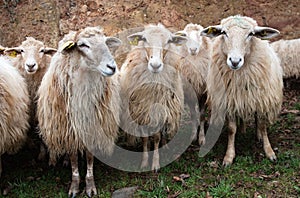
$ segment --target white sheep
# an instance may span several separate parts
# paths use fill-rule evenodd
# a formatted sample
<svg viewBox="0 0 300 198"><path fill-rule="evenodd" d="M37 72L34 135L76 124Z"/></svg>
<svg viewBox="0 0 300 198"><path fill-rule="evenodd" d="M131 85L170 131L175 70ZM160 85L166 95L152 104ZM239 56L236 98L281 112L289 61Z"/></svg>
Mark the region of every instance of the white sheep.
<svg viewBox="0 0 300 198"><path fill-rule="evenodd" d="M200 121L200 129L198 141L200 145L205 144L205 138L204 127L205 121L206 83L206 79L209 65L211 60L211 56L212 44L210 39L206 37L200 35L203 28L201 25L195 24L190 23L185 26L184 30L176 32L175 35L187 36L187 43L179 48L178 55L181 57L179 61L176 61L179 66L182 75L184 79L184 92L185 102L189 107L191 115L193 132L195 139L197 136L198 123L197 113L195 108L197 103L198 104L200 115L199 119ZM196 94L196 99L192 97Z"/></svg>
<svg viewBox="0 0 300 198"><path fill-rule="evenodd" d="M1 155L6 152L10 154L17 152L21 148L27 137L28 121L29 116L28 113L29 98L27 90L26 84L23 78L19 73L16 68L10 65L8 61L4 57L0 57L0 113L0 154L0 177L2 172Z"/></svg>
<svg viewBox="0 0 300 198"><path fill-rule="evenodd" d="M286 78L296 77L297 79L300 75L300 55L299 57L300 51L300 38L296 39L288 40L279 40L271 43L271 45L275 51L278 55L281 61L281 65L283 69L283 77Z"/></svg>
<svg viewBox="0 0 300 198"><path fill-rule="evenodd" d="M146 25L144 31L133 34L127 37L132 45L138 45L130 51L124 64L122 64L120 81L123 112L121 120L121 126L125 132L138 136L141 135L143 143L143 153L142 157L141 168L148 168L148 136L153 136L154 140L154 151L151 169L156 171L160 168L158 151L161 135L173 136L177 132L183 107L183 90L179 70L173 65L167 64L169 59L168 50L171 44L183 44L187 38L174 35L166 28L161 24L156 25Z"/></svg>
<svg viewBox="0 0 300 198"><path fill-rule="evenodd" d="M78 193L80 178L78 168L78 160L77 152L83 153L85 150L87 161L86 188L87 196L97 193L94 181L93 172L93 155L91 151L100 151L104 154L108 155L112 154L114 147L114 142L117 137L119 116L119 87L117 75L112 76L116 71L117 66L108 48L120 45L120 40L113 37L106 37L101 27L87 27L77 32L72 31L59 42L58 52L54 54L49 67L42 80L38 93L38 109L37 113L39 122L40 134L48 148L51 156L59 156L65 153L69 154L72 168L72 182L69 190L69 194L74 196Z"/></svg>
<svg viewBox="0 0 300 198"><path fill-rule="evenodd" d="M282 71L279 59L274 51L268 42L260 39L268 39L280 34L277 30L267 27L261 27L257 25L256 21L251 18L237 15L238 16L232 16L222 20L220 25L207 27L202 31L202 35L212 37L216 37L214 41L213 48L212 62L208 72L207 83L208 100L212 109L219 115L211 115L211 124L218 122L217 116L222 116L221 112L225 111L228 122L228 145L226 154L223 161L224 166L232 164L235 154L235 149L234 144L237 125L235 120L240 117L244 120L248 120L256 114L257 116L257 130L258 138L263 140L264 150L267 157L271 160L276 160L276 156L272 148L267 135L267 126L275 120L281 108L283 93Z"/></svg>
<svg viewBox="0 0 300 198"><path fill-rule="evenodd" d="M36 115L37 91L40 85L42 79L50 63L51 57L57 50L53 48L46 47L44 43L31 37L27 37L20 46L6 49L5 53L11 61L14 67L16 67L25 79L28 88L28 92L30 97L30 117L29 119L31 135L34 137L37 132L37 127L38 125ZM46 150L42 142L40 142L40 152L38 158L40 160L45 159L46 155Z"/></svg>

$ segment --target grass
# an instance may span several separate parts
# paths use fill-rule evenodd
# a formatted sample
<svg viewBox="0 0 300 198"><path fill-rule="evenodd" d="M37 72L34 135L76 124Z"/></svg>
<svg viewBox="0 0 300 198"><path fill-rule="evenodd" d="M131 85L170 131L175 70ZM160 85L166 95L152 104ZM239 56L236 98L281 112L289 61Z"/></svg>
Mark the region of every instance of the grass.
<svg viewBox="0 0 300 198"><path fill-rule="evenodd" d="M135 192L134 197L163 197L196 198L203 197L300 197L300 143L299 139L300 135L299 127L299 115L290 113L281 116L278 122L274 123L269 130L269 134L270 140L279 160L274 163L265 158L262 145L257 143L253 127L248 127L246 134L238 134L236 138L236 157L232 166L226 168L222 167L222 160L226 150L227 138L226 133L222 133L217 143L211 151L204 157L198 157L199 148L196 144L192 144L179 158L170 164L160 169L159 173L147 172L137 173L120 171L110 167L96 160L94 169L95 173L95 181L98 193L97 197L111 197L112 193L116 190L127 187L138 186L138 190ZM10 156L4 155L3 160L3 173L0 181L1 197L19 197L23 198L38 197L68 197L67 193L70 185L71 171L70 167L63 167L61 161L54 167L48 167L47 162L39 162L35 160L36 152L26 148L17 154ZM83 191L84 187L85 163L82 159L79 164L82 180L79 188ZM300 109L299 97L297 101L288 109L298 110ZM182 173L190 176L180 181L175 180L174 177L179 177ZM85 193L81 192L77 197L86 197Z"/></svg>

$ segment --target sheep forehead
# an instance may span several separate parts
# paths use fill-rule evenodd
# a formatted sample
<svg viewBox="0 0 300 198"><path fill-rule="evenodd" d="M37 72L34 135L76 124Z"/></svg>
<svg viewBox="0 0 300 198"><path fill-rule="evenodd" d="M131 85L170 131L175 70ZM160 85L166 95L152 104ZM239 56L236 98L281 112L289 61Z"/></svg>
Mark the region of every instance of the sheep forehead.
<svg viewBox="0 0 300 198"><path fill-rule="evenodd" d="M25 41L23 41L21 45L23 48L30 49L37 49L37 48L39 49L43 47L44 47L44 43L35 39L31 37L27 37Z"/></svg>
<svg viewBox="0 0 300 198"><path fill-rule="evenodd" d="M171 38L171 32L166 29L166 28L159 26L147 26L144 31L143 34L144 37L146 38L147 42L152 43L157 43L157 44L161 42L163 44L168 42Z"/></svg>
<svg viewBox="0 0 300 198"><path fill-rule="evenodd" d="M256 21L253 19L249 17L247 17L236 15L238 16L231 16L222 20L221 23L223 29L227 29L228 30L232 28L233 27L238 27L242 29L254 29L257 25Z"/></svg>
<svg viewBox="0 0 300 198"><path fill-rule="evenodd" d="M83 37L87 38L95 36L95 35L104 36L103 29L100 27L86 27L86 28L82 30L78 33L77 40L79 37Z"/></svg>
<svg viewBox="0 0 300 198"><path fill-rule="evenodd" d="M190 23L191 24L187 24L184 29L184 31L188 33L188 32L195 31L199 31L199 32L203 30L203 27L202 26L198 24L194 24Z"/></svg>

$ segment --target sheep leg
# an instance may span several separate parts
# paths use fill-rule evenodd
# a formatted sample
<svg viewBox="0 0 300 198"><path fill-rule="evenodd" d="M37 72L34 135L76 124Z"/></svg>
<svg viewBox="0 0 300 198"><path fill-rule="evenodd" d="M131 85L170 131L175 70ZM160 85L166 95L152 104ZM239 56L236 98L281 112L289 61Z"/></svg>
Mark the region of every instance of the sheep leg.
<svg viewBox="0 0 300 198"><path fill-rule="evenodd" d="M56 155L52 152L50 150L49 155L49 166L55 166L57 162L56 157Z"/></svg>
<svg viewBox="0 0 300 198"><path fill-rule="evenodd" d="M1 179L2 169L2 165L1 154L0 156L0 177Z"/></svg>
<svg viewBox="0 0 300 198"><path fill-rule="evenodd" d="M147 167L148 167L149 163L148 165L148 157L149 159L148 152L148 137L142 137L143 147L143 152L142 157L141 168L143 169Z"/></svg>
<svg viewBox="0 0 300 198"><path fill-rule="evenodd" d="M198 141L199 145L204 145L205 143L205 131L204 127L205 123L205 105L206 97L201 97L198 104L199 104L200 120L200 128Z"/></svg>
<svg viewBox="0 0 300 198"><path fill-rule="evenodd" d="M255 114L255 123L256 127L257 139L260 141L258 142L262 142L262 136L261 132L258 128L258 121L257 114Z"/></svg>
<svg viewBox="0 0 300 198"><path fill-rule="evenodd" d="M38 160L40 161L44 161L46 158L47 150L45 145L42 141L40 144L40 151L38 156Z"/></svg>
<svg viewBox="0 0 300 198"><path fill-rule="evenodd" d="M71 165L72 171L72 182L69 191L69 196L75 197L76 195L79 191L79 187L80 179L78 167L78 156L76 151L75 153L71 153L70 156Z"/></svg>
<svg viewBox="0 0 300 198"><path fill-rule="evenodd" d="M94 178L93 173L93 166L94 158L93 154L88 151L86 151L87 168L86 179L86 194L90 197L92 196L92 192L95 196L97 194L97 190L95 186Z"/></svg>
<svg viewBox="0 0 300 198"><path fill-rule="evenodd" d="M195 108L196 107L196 103L189 101L188 104L190 110L190 114L192 123L192 135L191 137L192 141L195 141L197 138L198 120L196 115L197 115Z"/></svg>
<svg viewBox="0 0 300 198"><path fill-rule="evenodd" d="M264 151L267 157L272 161L276 161L276 159L277 159L275 154L273 150L269 141L267 133L267 129L265 120L261 120L259 119L257 120L258 128L258 134L261 134L261 139L262 137Z"/></svg>
<svg viewBox="0 0 300 198"><path fill-rule="evenodd" d="M234 146L235 141L235 137L237 126L235 121L234 120L230 120L228 123L228 142L226 154L223 160L223 166L226 166L231 165L235 156L235 144Z"/></svg>
<svg viewBox="0 0 300 198"><path fill-rule="evenodd" d="M69 165L69 155L67 154L66 153L63 161L63 166L68 167Z"/></svg>
<svg viewBox="0 0 300 198"><path fill-rule="evenodd" d="M159 150L158 152L159 145L161 138L161 133L159 132L155 134L154 137L154 149L153 158L152 165L151 169L155 171L156 172L160 169L159 158Z"/></svg>
<svg viewBox="0 0 300 198"><path fill-rule="evenodd" d="M241 131L241 133L245 134L246 132L246 126L244 120L241 118L239 118L239 131Z"/></svg>

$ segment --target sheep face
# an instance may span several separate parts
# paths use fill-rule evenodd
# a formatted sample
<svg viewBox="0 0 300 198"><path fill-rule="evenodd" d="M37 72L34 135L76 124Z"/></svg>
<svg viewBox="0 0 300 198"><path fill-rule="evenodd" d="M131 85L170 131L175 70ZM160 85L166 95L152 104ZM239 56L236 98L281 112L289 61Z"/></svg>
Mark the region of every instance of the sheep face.
<svg viewBox="0 0 300 198"><path fill-rule="evenodd" d="M112 37L105 37L100 28L94 27L88 27L78 33L74 41L68 41L62 44L61 49L63 53L67 52L68 53L78 52L80 54L79 65L83 67L88 67L93 70L99 71L104 76L110 76L114 74L117 68L116 63L109 49L109 48L118 46L122 43L119 39Z"/></svg>
<svg viewBox="0 0 300 198"><path fill-rule="evenodd" d="M142 32L136 33L129 36L128 39L129 40L131 44L136 45L141 41L143 41L138 45L141 47L145 48L145 52L147 53L148 64L148 68L150 72L154 73L158 73L162 71L164 66L163 60L166 53L169 48L170 44L173 43L179 45L180 45L186 42L186 38L185 38L181 36L174 35L162 25L160 24L156 26L151 25L145 28L146 29Z"/></svg>
<svg viewBox="0 0 300 198"><path fill-rule="evenodd" d="M256 21L248 17L237 16L233 16L222 20L221 25L213 26L204 29L201 33L202 35L212 37L222 36L222 48L223 52L227 57L226 63L232 70L236 70L240 69L243 65L246 57L250 54L251 48L251 44L253 39L261 38L262 39L269 39L279 34L279 31L271 28L257 26Z"/></svg>
<svg viewBox="0 0 300 198"><path fill-rule="evenodd" d="M22 63L25 71L29 74L33 74L37 72L39 70L39 66L42 65L41 62L44 61L44 58L47 54L52 55L56 52L56 49L45 47L45 46L41 41L35 40L35 39L31 37L27 37L25 41L23 41L21 45L18 47L14 48L10 48L6 50L4 52L10 56L20 56L19 59Z"/></svg>
<svg viewBox="0 0 300 198"><path fill-rule="evenodd" d="M202 46L201 32L203 29L204 28L200 25L194 24L188 24L184 29L184 30L176 32L175 35L177 35L187 37L186 46L189 54L193 56L197 55L199 52L201 44Z"/></svg>

